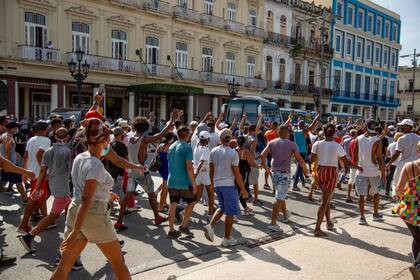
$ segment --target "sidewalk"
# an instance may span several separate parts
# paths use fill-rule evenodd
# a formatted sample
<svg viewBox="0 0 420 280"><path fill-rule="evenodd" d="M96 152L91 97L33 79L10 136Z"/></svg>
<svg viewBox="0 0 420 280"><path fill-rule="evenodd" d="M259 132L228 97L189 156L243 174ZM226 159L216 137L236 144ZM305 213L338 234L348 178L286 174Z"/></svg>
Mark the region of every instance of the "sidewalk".
<svg viewBox="0 0 420 280"><path fill-rule="evenodd" d="M369 226L359 226L357 218L338 220L335 232L330 233L327 238L312 238L312 228L298 229L294 236L252 249L244 247L235 247L231 249L221 249L214 253L134 275L132 279L172 279L186 280L191 279L265 279L321 279L325 280L332 279L399 279L412 279L408 268L411 263L411 236L403 223L399 218L385 215L385 223L372 222L371 217L367 217ZM386 209L385 214L390 213L390 209Z"/></svg>

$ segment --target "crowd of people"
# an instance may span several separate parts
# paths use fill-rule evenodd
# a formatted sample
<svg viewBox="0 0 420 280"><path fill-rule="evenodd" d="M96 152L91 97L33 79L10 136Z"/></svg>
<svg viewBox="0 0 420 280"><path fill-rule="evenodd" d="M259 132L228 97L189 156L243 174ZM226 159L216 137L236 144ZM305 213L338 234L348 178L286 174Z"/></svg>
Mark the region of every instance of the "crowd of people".
<svg viewBox="0 0 420 280"><path fill-rule="evenodd" d="M148 117L140 116L131 121L121 119L113 124L108 123L97 110L103 96L97 94L93 105L79 124L73 119L63 119L59 116L52 116L48 122L38 121L23 128L23 124L0 115L0 167L2 171L2 190L9 192L19 191L24 207L24 213L18 229L19 239L26 250L34 251L34 238L45 230L57 226L57 219L65 213L66 217L63 243L57 251L56 269L50 279L65 279L71 270L84 268L79 257L88 242L96 244L111 264L117 279L131 279L120 248L125 244L119 240L117 233L129 228L124 222L125 214L138 211L135 201L138 185L144 190L154 215L153 222L156 226L169 222L168 238L177 238L183 235L192 239L195 235L189 228L189 222L197 202L209 206L202 216L209 222L202 230L209 241L214 242L214 225L224 217L224 236L220 246L230 247L238 243L232 236L233 225L240 215L253 215L251 204L256 208L264 203L259 199L259 177L264 173L264 189L271 190L275 198L271 220L267 225L267 230L279 233L283 230L278 224L279 213L282 222L287 223L291 217L286 202L290 187L299 192L301 187L311 189L307 200L313 200L313 193L319 188L321 198L313 235L319 237L328 236L327 231L334 228L331 213L335 189L348 182L346 203L351 203L357 194L361 225L367 225L369 220L365 212L365 200L373 201L374 210L372 221L383 221L383 215L379 212L380 188L399 205L397 211L404 220L413 236L413 254L420 269L420 232L417 220L418 209L417 204L420 190L419 175L420 136L416 133L413 121L406 119L393 126L373 120L337 124L333 119L323 125L318 114L310 124L303 120L294 120L293 113L285 123L266 122L261 114L255 123L250 123L245 115L229 124L225 123L222 114L216 117L209 113L200 120L186 125L182 123L183 112L175 109L167 122L162 122L160 129L152 129L154 122L153 113ZM162 179L160 187L153 184L152 173L159 173ZM16 260L1 254L1 265L12 263ZM114 210L119 212L116 221L112 222L109 214ZM46 200L53 197L52 207L48 212ZM295 159L297 167L292 177L292 164ZM321 229L325 217L327 232Z"/></svg>

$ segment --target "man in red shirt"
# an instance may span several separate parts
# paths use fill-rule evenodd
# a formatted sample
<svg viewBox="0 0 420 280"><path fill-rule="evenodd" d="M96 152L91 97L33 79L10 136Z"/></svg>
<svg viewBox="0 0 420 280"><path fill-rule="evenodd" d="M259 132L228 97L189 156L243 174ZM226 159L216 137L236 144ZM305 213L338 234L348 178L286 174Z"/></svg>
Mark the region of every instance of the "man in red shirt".
<svg viewBox="0 0 420 280"><path fill-rule="evenodd" d="M264 133L264 137L266 141L266 146L267 146L269 142L279 137L278 132L278 123L275 121L271 123L271 126L269 130L268 130ZM266 171L265 172L265 180L264 189L269 190L271 190L271 188L268 183L268 178L270 175L270 173ZM268 154L267 157L267 165L270 169L271 167L271 154ZM275 191L274 187L273 189L273 193Z"/></svg>

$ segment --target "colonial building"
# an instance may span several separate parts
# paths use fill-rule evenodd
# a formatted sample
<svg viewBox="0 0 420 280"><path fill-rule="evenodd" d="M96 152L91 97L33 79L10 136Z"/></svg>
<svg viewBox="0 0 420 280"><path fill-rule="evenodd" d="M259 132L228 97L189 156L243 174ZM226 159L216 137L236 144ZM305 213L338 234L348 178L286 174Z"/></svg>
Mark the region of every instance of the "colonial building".
<svg viewBox="0 0 420 280"><path fill-rule="evenodd" d="M367 0L332 0L333 13L338 17L332 23L331 43L334 47L335 53L330 74L330 85L334 90L334 94L331 99L330 112L348 113L362 116L366 118L378 117L382 120L394 121L396 114L396 110L401 102L396 98L398 74L398 58L401 47L400 42L400 33L401 25L400 16L396 13Z"/></svg>
<svg viewBox="0 0 420 280"><path fill-rule="evenodd" d="M83 107L91 106L94 89L105 83L105 113L107 117L133 117L139 114L144 115L151 111L156 112L158 118L167 118L171 109L176 108L185 110L187 121L208 111L215 113L228 96L227 83L235 79L241 86L240 95L259 95L267 85L261 78L261 48L265 33L262 27L265 8L262 0L171 0L167 2L155 0L9 0L0 2L0 90L3 94L0 99L6 107L8 113L21 117L35 115L46 117L52 109L59 107L75 107L77 103L77 90L75 82L69 71L67 62L76 60L75 51L80 48L85 54L82 62L89 64L89 72L81 90Z"/></svg>
<svg viewBox="0 0 420 280"><path fill-rule="evenodd" d="M401 100L401 104L397 110L397 117L401 119L406 118L412 119L416 121L416 123L420 124L420 69L418 66L416 69L415 83L413 83L413 68L405 66L399 68L398 85L398 96ZM414 88L414 109L413 106L413 86Z"/></svg>
<svg viewBox="0 0 420 280"><path fill-rule="evenodd" d="M322 16L324 7L300 0L266 0L265 5L265 18L264 22L267 35L264 41L263 50L263 66L262 70L263 76L267 81L267 89L263 91L264 96L274 98L280 106L313 111L316 107L315 102L320 101L315 98L320 95L321 85L324 89L322 97L324 113L328 107L329 97L329 92L326 78L332 53L329 43L329 36L330 24L327 16L324 28L324 51L323 60L321 53ZM323 12L328 13L327 9Z"/></svg>

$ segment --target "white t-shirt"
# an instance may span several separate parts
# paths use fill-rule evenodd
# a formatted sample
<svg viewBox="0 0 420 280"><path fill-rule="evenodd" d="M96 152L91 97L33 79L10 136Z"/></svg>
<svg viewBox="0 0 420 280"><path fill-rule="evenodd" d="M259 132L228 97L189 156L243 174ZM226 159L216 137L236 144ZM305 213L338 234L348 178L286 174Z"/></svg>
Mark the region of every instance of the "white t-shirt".
<svg viewBox="0 0 420 280"><path fill-rule="evenodd" d="M420 136L414 133L407 133L409 134L405 134L398 139L397 144L396 150L400 151L401 153L401 159L400 161L404 163L416 160L420 157L417 153L417 145L420 140Z"/></svg>
<svg viewBox="0 0 420 280"><path fill-rule="evenodd" d="M390 144L387 149L387 152L389 152L391 158L394 154L395 154L397 146L397 144L398 143L394 142ZM393 166L397 166L397 164L401 159L401 154L392 164Z"/></svg>
<svg viewBox="0 0 420 280"><path fill-rule="evenodd" d="M27 169L28 169L36 174L36 179L39 175L40 171L40 165L39 165L37 160L36 155L39 150L46 151L50 148L51 144L51 142L49 138L42 136L34 136L28 140L26 148L26 152L28 152L28 160Z"/></svg>
<svg viewBox="0 0 420 280"><path fill-rule="evenodd" d="M75 199L80 201L82 197L85 186L87 180L97 180L97 186L94 194L92 199L95 201L99 201L108 202L110 198L110 194L109 193L112 188L114 184L113 178L105 168L103 164L99 158L91 156L89 152L85 152L78 155L74 160L71 174L74 188L74 195Z"/></svg>
<svg viewBox="0 0 420 280"><path fill-rule="evenodd" d="M210 150L208 146L197 145L193 151L193 164L195 171L199 166L201 161L204 161L201 170L208 170L209 166L210 154Z"/></svg>
<svg viewBox="0 0 420 280"><path fill-rule="evenodd" d="M194 133L191 137L191 142L190 140L191 147L193 150L194 152L194 150L198 145L200 141L198 136L197 133Z"/></svg>
<svg viewBox="0 0 420 280"><path fill-rule="evenodd" d="M330 141L322 140L320 141L316 141L313 146L312 149L312 153L317 155L318 159L318 165L321 166L327 166L338 167L338 162L339 158L346 156L346 153L341 145L334 141Z"/></svg>
<svg viewBox="0 0 420 280"><path fill-rule="evenodd" d="M232 166L239 166L239 156L237 152L228 146L220 145L212 150L210 154L210 162L212 162L214 167L214 183L215 187L227 186L228 187L235 187L235 180L234 175L232 170Z"/></svg>
<svg viewBox="0 0 420 280"><path fill-rule="evenodd" d="M211 133L210 132L210 136L209 147L210 151L214 148L218 146L220 142L220 137L219 133L215 132Z"/></svg>

